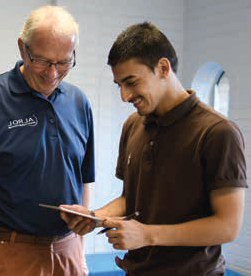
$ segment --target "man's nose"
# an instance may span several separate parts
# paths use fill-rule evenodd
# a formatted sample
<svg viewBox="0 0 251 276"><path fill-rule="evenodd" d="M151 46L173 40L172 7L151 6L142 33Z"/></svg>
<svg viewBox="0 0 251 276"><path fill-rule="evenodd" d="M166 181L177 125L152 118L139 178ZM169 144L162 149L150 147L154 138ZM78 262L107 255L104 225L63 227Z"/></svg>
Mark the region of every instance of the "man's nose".
<svg viewBox="0 0 251 276"><path fill-rule="evenodd" d="M132 94L130 90L126 88L121 86L120 90L121 94L121 98L123 102L129 102L132 98Z"/></svg>
<svg viewBox="0 0 251 276"><path fill-rule="evenodd" d="M52 63L53 64L50 64L46 70L46 74L48 78L53 79L57 77L58 75L58 71L56 67L56 64Z"/></svg>

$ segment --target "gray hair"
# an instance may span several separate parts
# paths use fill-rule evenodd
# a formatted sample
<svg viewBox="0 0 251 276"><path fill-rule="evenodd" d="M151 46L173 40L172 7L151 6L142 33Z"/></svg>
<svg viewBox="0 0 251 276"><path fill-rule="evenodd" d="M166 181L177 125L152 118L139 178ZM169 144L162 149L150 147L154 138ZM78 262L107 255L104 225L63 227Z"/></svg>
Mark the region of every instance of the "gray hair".
<svg viewBox="0 0 251 276"><path fill-rule="evenodd" d="M26 20L20 33L20 37L24 43L29 43L32 35L32 32L37 29L42 27L46 27L56 35L64 36L68 36L75 35L76 45L78 45L79 39L79 29L78 25L73 17L65 8L58 6L44 6L32 11Z"/></svg>

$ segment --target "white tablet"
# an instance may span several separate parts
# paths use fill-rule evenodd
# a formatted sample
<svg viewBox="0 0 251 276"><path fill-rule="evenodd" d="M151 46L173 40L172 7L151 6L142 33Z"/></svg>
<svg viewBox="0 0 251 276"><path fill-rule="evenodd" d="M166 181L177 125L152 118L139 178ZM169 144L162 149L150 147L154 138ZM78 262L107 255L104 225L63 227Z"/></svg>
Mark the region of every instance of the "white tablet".
<svg viewBox="0 0 251 276"><path fill-rule="evenodd" d="M94 216L78 212L68 209L62 207L49 205L43 204L39 204L40 207L43 207L52 209L61 211L77 215L84 217L89 218L98 222L103 222L104 220L104 219Z"/></svg>

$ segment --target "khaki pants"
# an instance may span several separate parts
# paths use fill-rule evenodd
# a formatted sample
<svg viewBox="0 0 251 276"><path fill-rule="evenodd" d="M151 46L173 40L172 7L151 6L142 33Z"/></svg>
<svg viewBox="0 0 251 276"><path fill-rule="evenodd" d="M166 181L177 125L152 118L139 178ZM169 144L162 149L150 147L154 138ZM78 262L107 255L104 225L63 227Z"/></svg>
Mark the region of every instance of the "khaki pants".
<svg viewBox="0 0 251 276"><path fill-rule="evenodd" d="M2 237L0 232L0 276L75 276L87 276L88 272L83 253L83 239L75 234L71 234L57 241L55 241L49 244L40 244L35 242L18 242L18 234L11 234L10 240L4 240Z"/></svg>

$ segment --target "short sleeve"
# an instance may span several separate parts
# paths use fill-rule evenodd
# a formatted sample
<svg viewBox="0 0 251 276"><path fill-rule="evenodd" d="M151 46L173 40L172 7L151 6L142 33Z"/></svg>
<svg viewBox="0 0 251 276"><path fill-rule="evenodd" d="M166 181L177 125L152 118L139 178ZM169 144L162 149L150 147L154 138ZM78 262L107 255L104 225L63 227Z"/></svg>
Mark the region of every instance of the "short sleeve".
<svg viewBox="0 0 251 276"><path fill-rule="evenodd" d="M209 129L206 134L203 144L202 151L203 177L209 191L220 188L229 187L248 187L246 181L246 163L244 153L244 139L238 127L232 122L226 120L222 120Z"/></svg>

